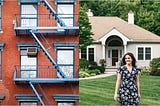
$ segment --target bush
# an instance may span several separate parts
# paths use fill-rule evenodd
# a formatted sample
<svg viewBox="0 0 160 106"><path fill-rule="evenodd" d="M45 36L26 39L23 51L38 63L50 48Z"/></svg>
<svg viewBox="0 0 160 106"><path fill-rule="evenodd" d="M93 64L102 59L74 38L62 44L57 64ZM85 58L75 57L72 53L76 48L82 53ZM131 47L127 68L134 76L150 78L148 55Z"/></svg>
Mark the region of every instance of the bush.
<svg viewBox="0 0 160 106"><path fill-rule="evenodd" d="M101 73L100 70L96 69L92 70L88 70L87 73L89 73L91 75L97 75Z"/></svg>
<svg viewBox="0 0 160 106"><path fill-rule="evenodd" d="M88 68L89 64L89 61L83 58L81 59L80 60L80 68L84 68L82 69Z"/></svg>
<svg viewBox="0 0 160 106"><path fill-rule="evenodd" d="M90 69L88 70L93 70L97 69L100 70L101 73L104 73L105 69L105 67L103 66L92 66L88 68Z"/></svg>
<svg viewBox="0 0 160 106"><path fill-rule="evenodd" d="M80 71L79 73L79 77L82 78L89 77L90 76L89 73L88 73L85 71Z"/></svg>
<svg viewBox="0 0 160 106"><path fill-rule="evenodd" d="M90 61L89 64L90 67L95 66L97 66L97 63L92 61Z"/></svg>
<svg viewBox="0 0 160 106"><path fill-rule="evenodd" d="M150 60L150 66L152 69L159 68L160 68L160 57L158 58L153 58L151 62Z"/></svg>
<svg viewBox="0 0 160 106"><path fill-rule="evenodd" d="M150 75L159 76L160 76L160 68L155 69L157 68L153 69L151 69Z"/></svg>
<svg viewBox="0 0 160 106"><path fill-rule="evenodd" d="M148 69L150 68L144 67L142 68L141 69L141 75L150 75L150 70Z"/></svg>
<svg viewBox="0 0 160 106"><path fill-rule="evenodd" d="M151 62L150 60L150 65L151 69L150 72L151 70L150 75L160 76L160 57L158 58L153 58Z"/></svg>

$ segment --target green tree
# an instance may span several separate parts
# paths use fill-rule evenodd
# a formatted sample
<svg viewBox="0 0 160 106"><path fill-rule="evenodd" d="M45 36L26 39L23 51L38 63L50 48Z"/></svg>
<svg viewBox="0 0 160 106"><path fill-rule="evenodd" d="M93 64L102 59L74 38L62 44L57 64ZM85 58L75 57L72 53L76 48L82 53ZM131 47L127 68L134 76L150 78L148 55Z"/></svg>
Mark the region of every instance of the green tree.
<svg viewBox="0 0 160 106"><path fill-rule="evenodd" d="M135 24L158 35L160 35L160 1L158 0L93 0L91 1L83 1L81 5L81 6L86 5L85 7L90 8L95 16L116 16L121 18L127 21L128 15L128 13L131 9L134 13L135 19Z"/></svg>
<svg viewBox="0 0 160 106"><path fill-rule="evenodd" d="M81 7L80 10L79 23L80 23L79 27L80 25L80 34L79 32L80 36L80 49L85 49L86 47L87 46L91 44L92 44L93 39L92 38L93 33L91 31L91 25L88 18L86 11Z"/></svg>

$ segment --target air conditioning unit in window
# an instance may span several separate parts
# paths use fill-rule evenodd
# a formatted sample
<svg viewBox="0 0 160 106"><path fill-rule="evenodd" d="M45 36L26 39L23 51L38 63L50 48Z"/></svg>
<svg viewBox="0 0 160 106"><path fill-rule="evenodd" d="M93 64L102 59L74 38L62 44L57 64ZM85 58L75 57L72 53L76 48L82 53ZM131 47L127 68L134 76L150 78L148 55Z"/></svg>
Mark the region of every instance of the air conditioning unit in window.
<svg viewBox="0 0 160 106"><path fill-rule="evenodd" d="M27 50L27 55L30 56L37 56L37 48L35 47L28 47Z"/></svg>

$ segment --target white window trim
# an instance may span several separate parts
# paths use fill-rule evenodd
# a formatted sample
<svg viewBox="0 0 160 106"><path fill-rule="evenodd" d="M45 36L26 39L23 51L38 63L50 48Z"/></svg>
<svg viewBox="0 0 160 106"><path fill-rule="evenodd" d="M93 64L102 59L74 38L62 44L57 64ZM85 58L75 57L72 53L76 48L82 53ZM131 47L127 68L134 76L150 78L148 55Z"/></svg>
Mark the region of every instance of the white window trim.
<svg viewBox="0 0 160 106"><path fill-rule="evenodd" d="M139 61L148 61L152 60L152 59L153 55L152 57L153 54L152 50L152 46L136 46L136 60ZM145 55L145 48L151 48L151 59L149 60L144 59L146 58ZM143 50L143 58L144 56L143 60L138 60L138 48L143 48L144 52Z"/></svg>
<svg viewBox="0 0 160 106"><path fill-rule="evenodd" d="M94 62L96 62L96 47L94 46L87 46L87 52L86 50L87 54L87 60L89 60L88 53L89 55L88 51L89 53L89 48L94 48Z"/></svg>

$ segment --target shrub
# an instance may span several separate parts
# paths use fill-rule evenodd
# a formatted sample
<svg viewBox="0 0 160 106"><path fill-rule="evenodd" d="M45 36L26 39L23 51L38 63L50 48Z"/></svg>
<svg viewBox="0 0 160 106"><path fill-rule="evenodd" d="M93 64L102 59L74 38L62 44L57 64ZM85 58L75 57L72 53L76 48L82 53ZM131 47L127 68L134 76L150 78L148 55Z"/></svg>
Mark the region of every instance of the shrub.
<svg viewBox="0 0 160 106"><path fill-rule="evenodd" d="M144 68L141 68L141 75L150 75L150 69L146 67L142 67Z"/></svg>
<svg viewBox="0 0 160 106"><path fill-rule="evenodd" d="M84 68L82 69L88 68L89 64L89 61L84 58L83 58L81 59L80 60L80 68Z"/></svg>
<svg viewBox="0 0 160 106"><path fill-rule="evenodd" d="M158 58L153 58L151 62L150 60L150 64L151 70L150 71L150 75L160 76L160 57Z"/></svg>
<svg viewBox="0 0 160 106"><path fill-rule="evenodd" d="M105 67L103 66L92 66L88 68L90 69L88 70L93 70L97 69L100 70L101 73L104 73L105 69Z"/></svg>
<svg viewBox="0 0 160 106"><path fill-rule="evenodd" d="M90 61L89 64L90 67L95 66L97 66L97 63L92 61Z"/></svg>
<svg viewBox="0 0 160 106"><path fill-rule="evenodd" d="M91 75L97 75L101 73L100 70L96 69L92 70L88 70L87 73L89 73Z"/></svg>
<svg viewBox="0 0 160 106"><path fill-rule="evenodd" d="M154 68L156 69L151 69L150 75L159 76L160 76L160 68Z"/></svg>
<svg viewBox="0 0 160 106"><path fill-rule="evenodd" d="M90 76L89 73L88 73L85 71L80 71L79 73L79 77L82 78L89 77Z"/></svg>

